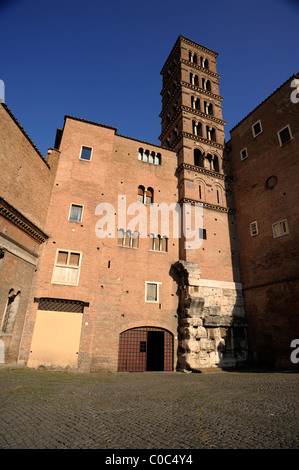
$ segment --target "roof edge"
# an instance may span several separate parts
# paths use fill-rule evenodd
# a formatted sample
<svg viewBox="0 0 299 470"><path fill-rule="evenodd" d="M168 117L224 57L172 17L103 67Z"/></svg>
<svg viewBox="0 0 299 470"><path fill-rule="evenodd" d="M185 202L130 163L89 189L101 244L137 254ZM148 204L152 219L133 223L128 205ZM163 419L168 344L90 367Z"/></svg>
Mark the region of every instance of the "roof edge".
<svg viewBox="0 0 299 470"><path fill-rule="evenodd" d="M42 154L31 139L19 122L16 118L12 112L4 102L1 103L1 105L6 111L11 118L12 119L31 145L39 156L43 161L48 168L50 169L50 167L46 160Z"/></svg>
<svg viewBox="0 0 299 470"><path fill-rule="evenodd" d="M291 80L299 78L299 73L295 74L294 74L290 77L277 88L266 98L253 109L242 119L229 131L231 133L237 127L246 119L255 111L269 99L284 86Z"/></svg>

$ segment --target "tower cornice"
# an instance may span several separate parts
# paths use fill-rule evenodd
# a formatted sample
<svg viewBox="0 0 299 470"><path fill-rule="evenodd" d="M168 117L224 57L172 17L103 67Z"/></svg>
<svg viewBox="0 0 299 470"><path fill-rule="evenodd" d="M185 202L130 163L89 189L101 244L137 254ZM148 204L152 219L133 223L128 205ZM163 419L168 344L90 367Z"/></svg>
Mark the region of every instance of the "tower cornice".
<svg viewBox="0 0 299 470"><path fill-rule="evenodd" d="M179 35L163 67L160 73L161 74L163 74L165 70L169 65L168 65L170 61L174 54L180 46L182 42L183 43L187 44L196 48L216 58L218 55L218 53L187 38L181 35Z"/></svg>
<svg viewBox="0 0 299 470"><path fill-rule="evenodd" d="M196 64L185 59L181 58L180 61L180 62L192 67L205 73L208 75L212 76L218 79L221 77L220 75L208 69L203 67L198 64Z"/></svg>
<svg viewBox="0 0 299 470"><path fill-rule="evenodd" d="M181 134L182 137L188 138L194 141L200 142L208 145L214 147L218 148L222 150L225 148L225 145L219 143L205 138L204 137L192 134L185 131L182 131ZM174 144L176 142L175 140ZM174 145L170 146L173 147L173 146Z"/></svg>
<svg viewBox="0 0 299 470"><path fill-rule="evenodd" d="M182 198L179 202L180 205L188 203L192 205L198 204L202 204L203 208L210 210L216 211L220 212L233 214L235 211L235 210L230 208L218 205L205 202L200 200L196 200L189 198Z"/></svg>
<svg viewBox="0 0 299 470"><path fill-rule="evenodd" d="M159 137L160 141L167 133L172 126L173 124L183 111L194 114L194 116L199 116L205 119L208 119L219 124L224 125L227 123L223 120L202 112L186 106L185 105L181 105L178 109L177 111L167 126L164 130Z"/></svg>
<svg viewBox="0 0 299 470"><path fill-rule="evenodd" d="M224 174L211 170L201 167L193 165L186 163L181 163L177 169L177 171L179 174L184 170L190 170L195 172L207 175L226 181L230 181L230 177Z"/></svg>

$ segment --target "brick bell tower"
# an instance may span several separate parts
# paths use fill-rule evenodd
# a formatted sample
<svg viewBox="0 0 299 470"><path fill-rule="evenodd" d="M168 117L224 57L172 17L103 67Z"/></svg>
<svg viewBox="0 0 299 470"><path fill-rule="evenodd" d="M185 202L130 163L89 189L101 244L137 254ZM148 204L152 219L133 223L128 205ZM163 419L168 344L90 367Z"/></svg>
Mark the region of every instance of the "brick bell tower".
<svg viewBox="0 0 299 470"><path fill-rule="evenodd" d="M177 275L181 294L180 303L179 337L180 345L179 363L182 369L199 369L203 367L229 367L245 361L247 356L246 325L239 271L229 164L225 151L225 122L222 118L222 98L219 93L219 75L216 69L216 52L180 35L177 40L161 72L163 79L161 121L162 119L161 146L177 152L178 158L177 172L180 204L187 203L192 204L203 203L203 227L198 231L203 244L197 249L189 249L183 234L180 243L179 261L174 265Z"/></svg>

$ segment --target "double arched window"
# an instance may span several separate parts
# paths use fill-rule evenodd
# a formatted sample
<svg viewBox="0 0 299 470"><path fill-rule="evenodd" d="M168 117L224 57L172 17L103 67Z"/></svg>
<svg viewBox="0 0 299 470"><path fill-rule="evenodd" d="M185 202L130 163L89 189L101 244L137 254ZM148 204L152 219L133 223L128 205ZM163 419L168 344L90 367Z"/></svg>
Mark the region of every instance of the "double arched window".
<svg viewBox="0 0 299 470"><path fill-rule="evenodd" d="M151 187L145 188L145 187L141 185L138 187L137 202L142 203L148 205L154 202L153 197L154 196L154 192L152 188Z"/></svg>
<svg viewBox="0 0 299 470"><path fill-rule="evenodd" d="M217 155L213 155L209 153L208 154L204 154L198 149L194 149L194 165L197 166L201 167L214 171L219 172L219 159Z"/></svg>

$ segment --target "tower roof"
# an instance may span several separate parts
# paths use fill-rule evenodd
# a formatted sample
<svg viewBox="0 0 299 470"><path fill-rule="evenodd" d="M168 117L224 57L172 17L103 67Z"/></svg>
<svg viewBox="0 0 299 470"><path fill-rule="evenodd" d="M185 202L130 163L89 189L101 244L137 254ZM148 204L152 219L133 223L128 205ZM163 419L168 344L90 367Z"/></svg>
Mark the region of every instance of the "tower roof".
<svg viewBox="0 0 299 470"><path fill-rule="evenodd" d="M215 57L215 59L218 55L218 53L200 44L181 35L179 35L167 59L166 60L164 65L160 73L163 74L166 66L171 57L176 50L182 42L184 42L205 52Z"/></svg>

